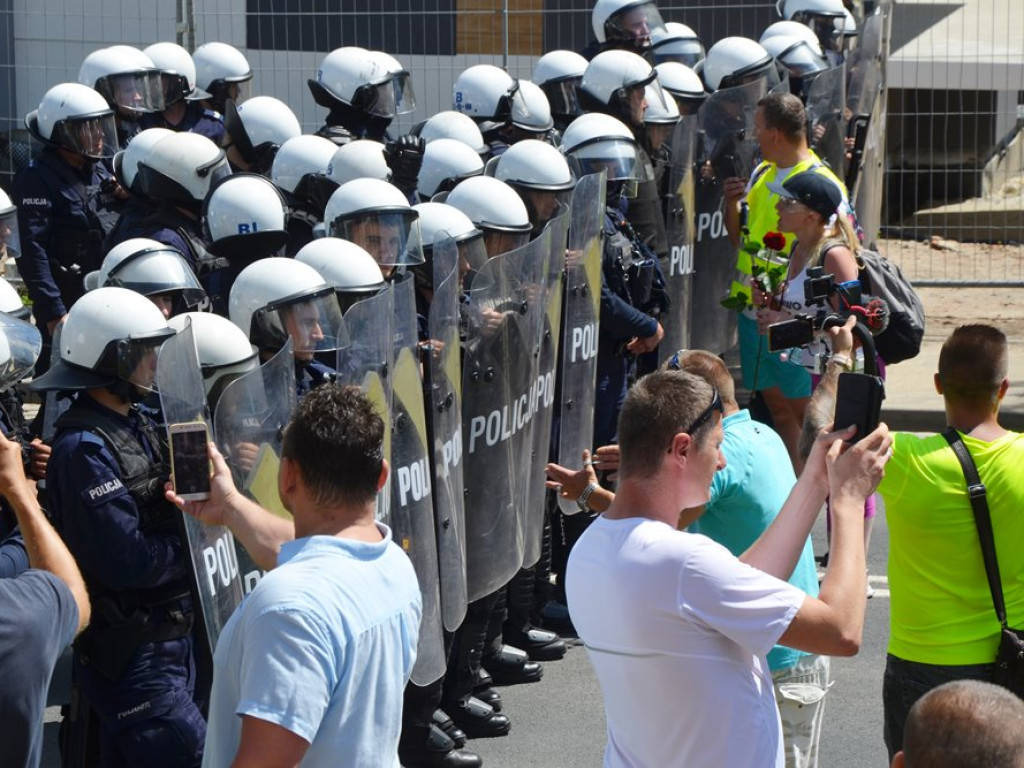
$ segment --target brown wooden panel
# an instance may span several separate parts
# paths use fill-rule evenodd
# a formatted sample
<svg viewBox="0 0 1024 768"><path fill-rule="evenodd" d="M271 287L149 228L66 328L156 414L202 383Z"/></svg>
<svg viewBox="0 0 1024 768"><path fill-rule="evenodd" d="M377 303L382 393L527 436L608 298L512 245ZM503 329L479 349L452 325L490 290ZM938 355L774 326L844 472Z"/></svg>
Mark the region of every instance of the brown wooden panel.
<svg viewBox="0 0 1024 768"><path fill-rule="evenodd" d="M500 54L503 49L503 0L456 0L456 47L459 54ZM543 53L543 0L508 0L509 55L529 55L538 56Z"/></svg>

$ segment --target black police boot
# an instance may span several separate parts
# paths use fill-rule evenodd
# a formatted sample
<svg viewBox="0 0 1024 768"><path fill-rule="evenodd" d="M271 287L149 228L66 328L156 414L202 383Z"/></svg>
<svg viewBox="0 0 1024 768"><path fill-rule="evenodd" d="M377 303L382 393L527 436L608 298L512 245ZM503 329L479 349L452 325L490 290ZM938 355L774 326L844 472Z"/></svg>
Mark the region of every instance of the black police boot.
<svg viewBox="0 0 1024 768"><path fill-rule="evenodd" d="M506 735L510 730L511 724L509 719L506 715L495 713L493 708L476 698L471 696L464 699L445 703L445 710L455 722L457 726L465 732L469 738L481 738L501 736Z"/></svg>
<svg viewBox="0 0 1024 768"><path fill-rule="evenodd" d="M400 744L399 749L400 762L406 768L479 768L482 764L482 759L473 753L457 749L453 741L438 726L431 726L426 742L415 745Z"/></svg>
<svg viewBox="0 0 1024 768"><path fill-rule="evenodd" d="M444 710L440 709L436 709L433 714L432 720L434 725L441 729L454 743L456 749L460 749L465 746L467 740L467 736L465 732L461 730Z"/></svg>
<svg viewBox="0 0 1024 768"><path fill-rule="evenodd" d="M490 675L496 685L509 685L536 682L542 678L543 668L539 663L529 660L527 655L523 650L504 644L497 653L486 653L482 659L482 665Z"/></svg>
<svg viewBox="0 0 1024 768"><path fill-rule="evenodd" d="M493 680L487 670L481 667L477 671L474 679L473 696L488 704L497 712L502 712L502 701L501 696L493 687Z"/></svg>
<svg viewBox="0 0 1024 768"><path fill-rule="evenodd" d="M531 626L524 631L506 626L503 632L503 638L509 645L524 650L532 661L551 661L560 659L566 654L566 645L563 639L555 632Z"/></svg>

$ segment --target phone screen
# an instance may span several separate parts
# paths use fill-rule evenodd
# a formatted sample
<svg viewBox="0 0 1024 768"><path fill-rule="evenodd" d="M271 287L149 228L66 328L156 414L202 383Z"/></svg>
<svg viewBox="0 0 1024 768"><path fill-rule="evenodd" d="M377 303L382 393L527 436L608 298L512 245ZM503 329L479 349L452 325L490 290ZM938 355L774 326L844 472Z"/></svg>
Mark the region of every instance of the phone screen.
<svg viewBox="0 0 1024 768"><path fill-rule="evenodd" d="M170 431L171 443L173 480L176 493L181 496L209 496L210 488L210 474L207 450L207 432L205 426L200 424L193 429L175 429L173 424Z"/></svg>
<svg viewBox="0 0 1024 768"><path fill-rule="evenodd" d="M769 351L774 352L803 346L813 341L814 337L814 327L812 319L802 317L791 320L773 324L768 327L768 337Z"/></svg>

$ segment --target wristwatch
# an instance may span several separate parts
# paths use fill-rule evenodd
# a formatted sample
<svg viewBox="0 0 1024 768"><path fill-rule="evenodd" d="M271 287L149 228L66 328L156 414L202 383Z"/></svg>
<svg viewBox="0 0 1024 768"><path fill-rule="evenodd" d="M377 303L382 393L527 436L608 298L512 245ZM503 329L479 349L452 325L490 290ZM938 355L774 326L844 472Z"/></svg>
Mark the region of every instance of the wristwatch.
<svg viewBox="0 0 1024 768"><path fill-rule="evenodd" d="M591 482L585 487L576 500L576 504L581 512L588 512L592 511L588 504L589 497L600 487L597 483Z"/></svg>

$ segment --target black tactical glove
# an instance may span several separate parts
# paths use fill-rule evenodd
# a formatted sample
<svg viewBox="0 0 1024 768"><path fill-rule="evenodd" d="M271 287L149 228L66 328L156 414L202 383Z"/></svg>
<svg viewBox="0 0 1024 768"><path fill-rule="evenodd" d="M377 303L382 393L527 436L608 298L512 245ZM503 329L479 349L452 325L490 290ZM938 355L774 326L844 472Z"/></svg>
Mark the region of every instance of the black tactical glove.
<svg viewBox="0 0 1024 768"><path fill-rule="evenodd" d="M420 137L408 134L388 143L385 148L385 159L391 170L391 182L404 193L408 195L416 191L419 172L423 162L425 147L425 141Z"/></svg>

